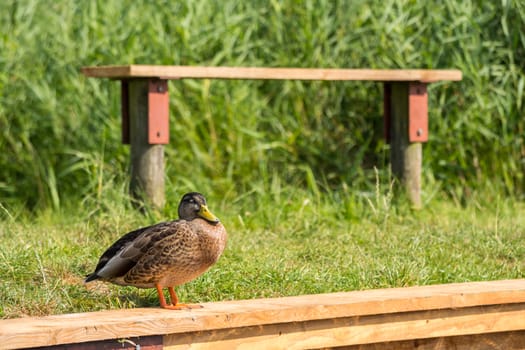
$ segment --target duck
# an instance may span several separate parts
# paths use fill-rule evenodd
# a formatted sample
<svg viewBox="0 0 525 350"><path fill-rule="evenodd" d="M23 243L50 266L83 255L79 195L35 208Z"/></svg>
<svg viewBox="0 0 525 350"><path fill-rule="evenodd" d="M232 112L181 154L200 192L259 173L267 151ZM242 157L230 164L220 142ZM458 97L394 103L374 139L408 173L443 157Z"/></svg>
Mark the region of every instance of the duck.
<svg viewBox="0 0 525 350"><path fill-rule="evenodd" d="M226 246L227 240L227 231L220 221L208 208L205 197L199 192L191 192L183 195L178 207L178 220L163 222L128 232L110 246L100 257L94 271L85 278L84 282L87 283L98 280L122 286L133 286L139 288L156 288L161 308L174 310L198 308L202 305L184 304L180 303L174 288L194 280L205 272L218 261ZM170 303L167 302L163 292L167 287L170 297Z"/></svg>

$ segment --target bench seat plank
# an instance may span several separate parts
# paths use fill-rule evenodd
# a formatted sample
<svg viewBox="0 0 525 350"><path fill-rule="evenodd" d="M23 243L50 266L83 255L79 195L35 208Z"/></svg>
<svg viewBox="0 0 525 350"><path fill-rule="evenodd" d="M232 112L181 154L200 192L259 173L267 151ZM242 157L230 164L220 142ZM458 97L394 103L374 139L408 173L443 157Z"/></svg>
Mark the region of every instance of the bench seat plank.
<svg viewBox="0 0 525 350"><path fill-rule="evenodd" d="M406 81L433 82L445 80L450 81L458 81L462 79L462 72L457 70L409 69L328 69L306 68L273 68L251 67L228 67L182 66L140 65L117 65L113 66L82 67L83 74L89 77L109 78L118 79L145 78L179 79L184 78L244 79L304 80L351 81Z"/></svg>

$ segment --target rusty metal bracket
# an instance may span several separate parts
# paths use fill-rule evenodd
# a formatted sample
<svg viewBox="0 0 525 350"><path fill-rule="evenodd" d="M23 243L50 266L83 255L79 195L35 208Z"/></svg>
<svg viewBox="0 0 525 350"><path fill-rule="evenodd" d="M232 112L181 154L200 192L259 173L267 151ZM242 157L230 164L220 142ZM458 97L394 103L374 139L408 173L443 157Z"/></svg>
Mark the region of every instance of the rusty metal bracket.
<svg viewBox="0 0 525 350"><path fill-rule="evenodd" d="M420 82L410 82L408 86L408 136L409 142L428 142L428 101L427 84ZM388 82L383 82L383 102L384 124L384 136L386 143L390 143L391 139L391 132L392 122L391 118L392 108L392 85Z"/></svg>
<svg viewBox="0 0 525 350"><path fill-rule="evenodd" d="M148 140L149 144L169 144L169 105L168 84L167 80L156 79L152 79L149 81L148 102Z"/></svg>
<svg viewBox="0 0 525 350"><path fill-rule="evenodd" d="M409 142L424 142L428 141L428 104L427 83L411 82L409 85Z"/></svg>
<svg viewBox="0 0 525 350"><path fill-rule="evenodd" d="M148 144L169 144L169 104L168 85L167 80L155 79L150 79L148 83ZM130 124L129 101L129 79L121 79L121 106L122 144L130 144Z"/></svg>

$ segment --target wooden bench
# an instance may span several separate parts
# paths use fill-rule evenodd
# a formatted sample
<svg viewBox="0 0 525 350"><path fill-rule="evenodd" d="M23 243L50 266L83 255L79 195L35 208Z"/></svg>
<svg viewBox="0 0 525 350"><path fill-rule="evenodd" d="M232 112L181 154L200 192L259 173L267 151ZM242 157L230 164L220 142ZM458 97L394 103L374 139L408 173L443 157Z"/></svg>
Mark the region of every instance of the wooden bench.
<svg viewBox="0 0 525 350"><path fill-rule="evenodd" d="M140 345L142 350L149 349L312 349L345 346L349 349L372 350L385 349L525 349L525 279L451 284L418 287L383 289L304 296L205 303L201 309L175 311L156 308L143 308L0 320L0 350L43 346L61 350L61 345L68 344L67 349L135 349L134 343Z"/></svg>
<svg viewBox="0 0 525 350"><path fill-rule="evenodd" d="M456 81L463 79L461 71L455 70L423 70L417 69L395 70L359 69L263 68L229 67L125 65L126 66L114 66L86 67L81 70L87 77L121 79L122 132L122 142L131 144L131 189L133 193L142 192L153 205L161 208L164 204L164 156L163 145L169 143L169 104L167 79L261 79L294 80L357 81L374 81L384 83L384 108L385 134L391 145L391 163L393 174L404 183L409 197L415 207L420 207L422 148L422 143L428 140L428 107L427 84L443 80Z"/></svg>

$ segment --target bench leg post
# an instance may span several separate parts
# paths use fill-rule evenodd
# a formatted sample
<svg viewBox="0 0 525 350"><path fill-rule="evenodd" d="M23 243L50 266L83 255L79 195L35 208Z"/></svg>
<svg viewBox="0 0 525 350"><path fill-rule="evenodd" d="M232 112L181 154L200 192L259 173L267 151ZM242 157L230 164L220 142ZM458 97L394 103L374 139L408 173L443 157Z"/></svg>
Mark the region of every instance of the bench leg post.
<svg viewBox="0 0 525 350"><path fill-rule="evenodd" d="M127 82L129 110L129 140L131 148L131 173L130 190L133 196L137 199L145 201L158 209L163 209L165 202L165 183L164 148L163 144L167 142L167 114L168 106L167 85L161 81L161 86L156 85L159 81L144 79L132 79ZM154 137L162 138L159 142L153 141ZM161 128L157 125L160 118ZM159 109L161 114L159 118Z"/></svg>
<svg viewBox="0 0 525 350"><path fill-rule="evenodd" d="M390 151L392 172L403 184L409 199L415 208L421 208L421 179L422 157L422 142L427 141L428 133L427 101L426 84L417 83L394 82L396 83L385 83L385 123L389 128L387 138L390 143Z"/></svg>

